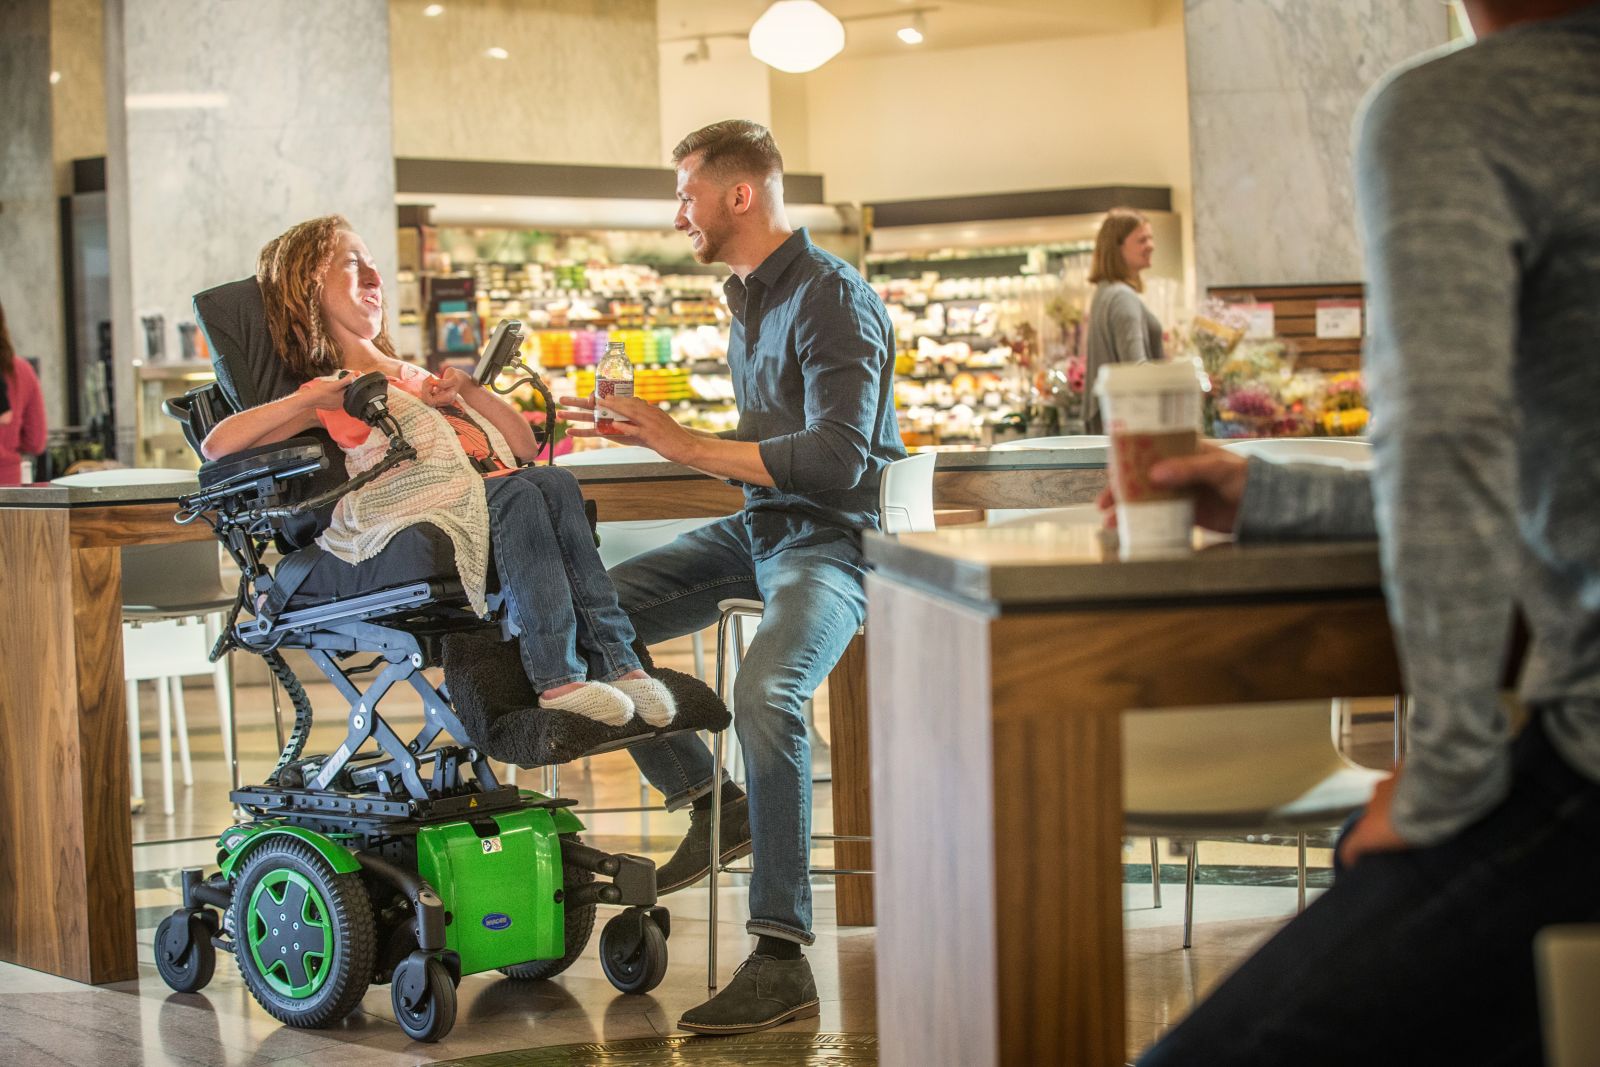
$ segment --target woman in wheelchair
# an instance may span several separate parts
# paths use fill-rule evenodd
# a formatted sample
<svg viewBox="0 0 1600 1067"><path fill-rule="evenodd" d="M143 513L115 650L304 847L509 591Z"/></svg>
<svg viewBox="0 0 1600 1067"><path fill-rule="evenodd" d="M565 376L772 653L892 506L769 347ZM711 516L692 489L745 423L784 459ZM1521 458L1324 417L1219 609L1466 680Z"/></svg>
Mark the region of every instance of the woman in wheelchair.
<svg viewBox="0 0 1600 1067"><path fill-rule="evenodd" d="M387 377L389 410L418 454L341 499L317 544L352 566L378 554L396 533L418 523L432 524L449 536L464 589L475 610L485 614L488 565L491 556L518 638L521 661L544 707L574 712L617 727L636 715L652 726L666 726L676 711L667 687L646 675L632 649L635 635L598 556L575 478L562 468L532 465L539 445L520 412L455 367L437 377L397 358L386 327L382 280L363 241L340 215L300 223L266 245L258 258L257 274L277 355L306 383L295 393L235 414L215 426L202 445L211 460L323 426L344 452L351 475L374 467L388 450L387 434L343 411L344 390L359 376L376 370Z"/></svg>

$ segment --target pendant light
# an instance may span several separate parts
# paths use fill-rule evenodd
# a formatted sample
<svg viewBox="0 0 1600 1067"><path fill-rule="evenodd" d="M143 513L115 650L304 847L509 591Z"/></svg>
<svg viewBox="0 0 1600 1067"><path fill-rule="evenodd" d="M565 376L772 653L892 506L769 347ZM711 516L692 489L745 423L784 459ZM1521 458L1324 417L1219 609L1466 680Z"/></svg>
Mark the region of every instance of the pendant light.
<svg viewBox="0 0 1600 1067"><path fill-rule="evenodd" d="M777 0L760 17L751 28L748 39L751 54L765 64L788 73L805 73L816 69L838 54L845 45L845 30L841 21L815 0Z"/></svg>

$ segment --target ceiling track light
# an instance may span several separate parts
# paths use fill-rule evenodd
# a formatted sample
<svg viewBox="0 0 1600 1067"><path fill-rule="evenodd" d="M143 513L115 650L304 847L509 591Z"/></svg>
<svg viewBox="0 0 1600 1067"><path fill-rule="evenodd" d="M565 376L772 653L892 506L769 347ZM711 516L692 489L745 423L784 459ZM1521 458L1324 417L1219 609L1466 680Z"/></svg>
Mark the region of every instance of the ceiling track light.
<svg viewBox="0 0 1600 1067"><path fill-rule="evenodd" d="M914 46L924 42L926 27L922 10L918 9L913 14L910 22L898 29L896 35L904 44Z"/></svg>
<svg viewBox="0 0 1600 1067"><path fill-rule="evenodd" d="M683 56L682 62L687 65L707 62L711 59L708 37L702 36L697 39L696 46Z"/></svg>

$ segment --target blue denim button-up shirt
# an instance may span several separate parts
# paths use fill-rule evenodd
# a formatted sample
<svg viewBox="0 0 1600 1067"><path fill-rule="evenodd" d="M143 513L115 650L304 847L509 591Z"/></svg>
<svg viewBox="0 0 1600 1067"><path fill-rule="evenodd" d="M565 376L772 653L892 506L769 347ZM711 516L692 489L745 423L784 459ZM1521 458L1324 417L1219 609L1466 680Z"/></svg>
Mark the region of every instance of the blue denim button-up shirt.
<svg viewBox="0 0 1600 1067"><path fill-rule="evenodd" d="M733 318L728 357L740 419L732 439L757 443L775 487L743 485L754 558L763 559L787 547L813 544L879 527L878 491L883 467L906 456L893 407L894 333L883 302L853 267L812 243L803 228L792 235L743 281L732 276L724 287Z"/></svg>

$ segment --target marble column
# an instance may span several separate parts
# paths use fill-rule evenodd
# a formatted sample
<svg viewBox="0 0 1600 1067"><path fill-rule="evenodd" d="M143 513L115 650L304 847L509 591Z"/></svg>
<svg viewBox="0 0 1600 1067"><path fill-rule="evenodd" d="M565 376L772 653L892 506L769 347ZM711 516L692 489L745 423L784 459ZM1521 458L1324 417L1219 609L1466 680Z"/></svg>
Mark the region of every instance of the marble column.
<svg viewBox="0 0 1600 1067"><path fill-rule="evenodd" d="M1354 117L1366 92L1390 67L1448 41L1448 10L1436 0L1184 0L1198 292L1217 285L1328 283L1361 280L1361 263L1355 227L1351 143Z"/></svg>
<svg viewBox="0 0 1600 1067"><path fill-rule="evenodd" d="M4 306L9 334L19 356L38 362L48 424L58 428L65 420L65 359L60 250L59 211L55 194L52 130L49 0L0 0L0 306Z"/></svg>
<svg viewBox="0 0 1600 1067"><path fill-rule="evenodd" d="M273 0L106 0L107 171L119 433L129 441L134 423L136 360L147 350L142 320L157 313L164 318L163 343L168 361L182 357L179 326L192 320L191 296L202 289L252 274L260 247L295 222L330 213L344 214L365 238L383 272L393 309L396 236L388 2L384 0Z"/></svg>

